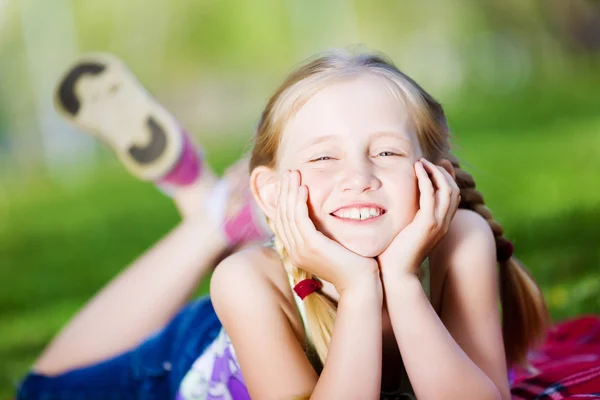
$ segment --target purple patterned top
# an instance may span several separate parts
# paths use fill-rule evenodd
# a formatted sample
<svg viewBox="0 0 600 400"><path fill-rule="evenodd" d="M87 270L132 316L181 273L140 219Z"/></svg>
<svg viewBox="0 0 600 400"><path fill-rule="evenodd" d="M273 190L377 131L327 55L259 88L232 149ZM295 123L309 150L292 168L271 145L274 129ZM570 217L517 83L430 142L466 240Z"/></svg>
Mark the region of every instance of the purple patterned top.
<svg viewBox="0 0 600 400"><path fill-rule="evenodd" d="M217 337L194 363L182 381L175 400L243 400L250 399L232 343L224 329L223 328Z"/></svg>

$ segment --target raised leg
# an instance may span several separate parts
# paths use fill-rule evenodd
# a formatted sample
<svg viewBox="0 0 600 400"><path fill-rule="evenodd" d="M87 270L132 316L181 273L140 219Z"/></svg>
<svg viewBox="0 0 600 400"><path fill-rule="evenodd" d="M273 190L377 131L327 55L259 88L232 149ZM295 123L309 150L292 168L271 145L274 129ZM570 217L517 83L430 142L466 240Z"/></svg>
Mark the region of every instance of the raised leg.
<svg viewBox="0 0 600 400"><path fill-rule="evenodd" d="M213 269L217 259L227 246L225 239L207 218L186 219L111 281L82 308L54 339L35 363L34 370L47 375L53 375L101 361L121 353L137 345L150 334L165 325L194 292L200 279Z"/></svg>
<svg viewBox="0 0 600 400"><path fill-rule="evenodd" d="M104 360L132 348L169 321L194 292L199 281L211 271L225 252L250 242L265 239L268 231L257 217L248 192L247 161L242 160L227 172L220 182L202 161L202 151L181 128L173 116L152 98L119 60L109 55L85 56L68 69L57 87L55 102L57 110L68 120L103 141L116 155L133 175L156 184L161 191L172 197L182 215L182 222L111 281L82 308L54 339L35 363L34 370L47 375L53 375Z"/></svg>

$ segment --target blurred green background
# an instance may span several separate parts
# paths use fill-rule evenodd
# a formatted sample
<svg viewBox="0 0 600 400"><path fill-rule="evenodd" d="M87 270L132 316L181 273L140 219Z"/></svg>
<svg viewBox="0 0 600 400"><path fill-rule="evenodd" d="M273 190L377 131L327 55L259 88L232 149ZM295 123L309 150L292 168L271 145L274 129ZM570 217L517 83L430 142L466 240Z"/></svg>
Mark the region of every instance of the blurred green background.
<svg viewBox="0 0 600 400"><path fill-rule="evenodd" d="M15 384L47 342L68 319L99 288L180 220L172 202L152 187L129 176L105 149L61 121L52 109L52 88L63 69L79 52L108 51L120 55L155 96L172 111L206 149L209 163L219 172L245 152L265 101L290 68L311 54L334 47L363 47L384 52L445 105L454 137L455 148L466 169L472 173L487 202L515 244L517 256L525 262L543 288L554 320L600 311L600 41L600 2L583 0L455 0L398 1L386 0L323 1L227 0L85 0L0 0L0 398L10 397Z"/></svg>

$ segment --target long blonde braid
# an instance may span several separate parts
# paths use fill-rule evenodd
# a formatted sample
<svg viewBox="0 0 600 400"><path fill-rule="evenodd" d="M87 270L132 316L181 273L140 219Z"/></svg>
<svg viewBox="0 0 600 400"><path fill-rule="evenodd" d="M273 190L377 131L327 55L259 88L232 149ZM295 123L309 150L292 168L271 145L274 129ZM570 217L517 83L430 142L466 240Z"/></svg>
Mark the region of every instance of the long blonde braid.
<svg viewBox="0 0 600 400"><path fill-rule="evenodd" d="M529 348L536 345L543 340L550 320L542 292L525 266L514 257L503 257L503 250L511 245L503 235L504 231L499 222L495 221L489 208L485 206L483 195L476 189L476 185L472 176L461 168L457 158L449 153L446 158L452 163L456 176L456 181L460 189L461 200L459 208L473 210L483 217L489 224L495 238L499 261L500 293L502 309L502 327L506 357L509 364L528 365L526 358Z"/></svg>

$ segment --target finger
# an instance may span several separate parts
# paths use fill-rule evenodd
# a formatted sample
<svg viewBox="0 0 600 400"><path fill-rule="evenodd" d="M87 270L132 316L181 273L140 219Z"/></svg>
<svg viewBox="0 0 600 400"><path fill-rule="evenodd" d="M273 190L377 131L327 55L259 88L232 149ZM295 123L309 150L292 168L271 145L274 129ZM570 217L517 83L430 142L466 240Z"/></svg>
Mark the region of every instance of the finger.
<svg viewBox="0 0 600 400"><path fill-rule="evenodd" d="M436 192L437 202L437 214L436 219L444 231L447 227L451 218L448 217L452 214L452 204L453 192L452 187L444 174L444 170L441 166L436 166L436 169L440 172L441 178L443 180L440 184L442 188Z"/></svg>
<svg viewBox="0 0 600 400"><path fill-rule="evenodd" d="M313 249L319 249L330 256L334 254L334 252L339 250L341 245L338 244L318 230L310 217L308 208L309 194L308 186L303 185L300 187L297 214L296 212L298 226L303 242L306 244L311 243L310 247Z"/></svg>
<svg viewBox="0 0 600 400"><path fill-rule="evenodd" d="M286 249L288 248L287 243L284 237L281 214L282 212L281 206L284 195L283 188L284 178L284 174L282 174L279 180L280 180L279 189L277 199L277 205L274 224L275 226L275 233Z"/></svg>
<svg viewBox="0 0 600 400"><path fill-rule="evenodd" d="M445 221L450 205L452 190L450 185L442 171L443 168L439 167L424 159L424 165L426 169L431 175L433 183L437 189L435 192L436 205L435 203L435 215L437 223L441 224Z"/></svg>
<svg viewBox="0 0 600 400"><path fill-rule="evenodd" d="M299 192L298 199L296 205L296 210L295 214L296 218L296 227L298 230L298 234L304 244L308 239L316 229L312 221L309 216L307 203L308 199L308 188L303 185L299 187Z"/></svg>
<svg viewBox="0 0 600 400"><path fill-rule="evenodd" d="M433 185L426 171L422 162L418 161L415 165L415 170L418 181L418 186L420 193L420 212L428 218L435 218L434 211L435 202L434 199L434 190Z"/></svg>
<svg viewBox="0 0 600 400"><path fill-rule="evenodd" d="M298 194L300 179L298 171L291 171L289 179L289 189L287 203L287 219L289 232L291 236L290 238L291 244L296 247L300 244L301 236L299 235L296 218L296 212L298 200Z"/></svg>
<svg viewBox="0 0 600 400"><path fill-rule="evenodd" d="M286 177L286 196L284 200L282 205L284 209L282 217L283 227L288 242L290 246L291 251L295 250L295 244L294 237L291 231L290 208L293 207L293 202L295 197L293 191L293 182L292 184L293 171L288 171Z"/></svg>
<svg viewBox="0 0 600 400"><path fill-rule="evenodd" d="M453 191L455 190L459 192L460 192L460 189L456 181L452 176L445 168L441 167L439 167L441 171L444 175L449 184Z"/></svg>
<svg viewBox="0 0 600 400"><path fill-rule="evenodd" d="M438 203L437 207L438 211L438 221L441 225L446 221L448 214L451 213L451 206L453 193L453 189L444 172L445 171L441 166L436 166L436 170L439 174L438 178L440 179L440 190L437 191Z"/></svg>
<svg viewBox="0 0 600 400"><path fill-rule="evenodd" d="M450 185L452 190L451 199L448 215L447 217L448 223L452 220L457 210L460 203L460 189L454 179L445 169L441 169Z"/></svg>
<svg viewBox="0 0 600 400"><path fill-rule="evenodd" d="M286 209L288 190L289 185L288 176L288 172L286 171L282 175L278 200L277 215L278 217L276 222L276 226L278 231L278 235L285 247L288 252L290 251L290 245L288 240L288 236L286 226Z"/></svg>
<svg viewBox="0 0 600 400"><path fill-rule="evenodd" d="M297 202L296 217L297 227L302 238L303 242L318 240L318 232L313 222L310 218L308 210L308 197L309 195L307 186L302 185L299 189L299 197Z"/></svg>
<svg viewBox="0 0 600 400"><path fill-rule="evenodd" d="M428 173L431 174L431 179L435 187L436 191L439 190L447 191L448 193L452 190L450 184L447 180L443 172L445 169L441 167L436 165L425 159L423 159L423 165Z"/></svg>

